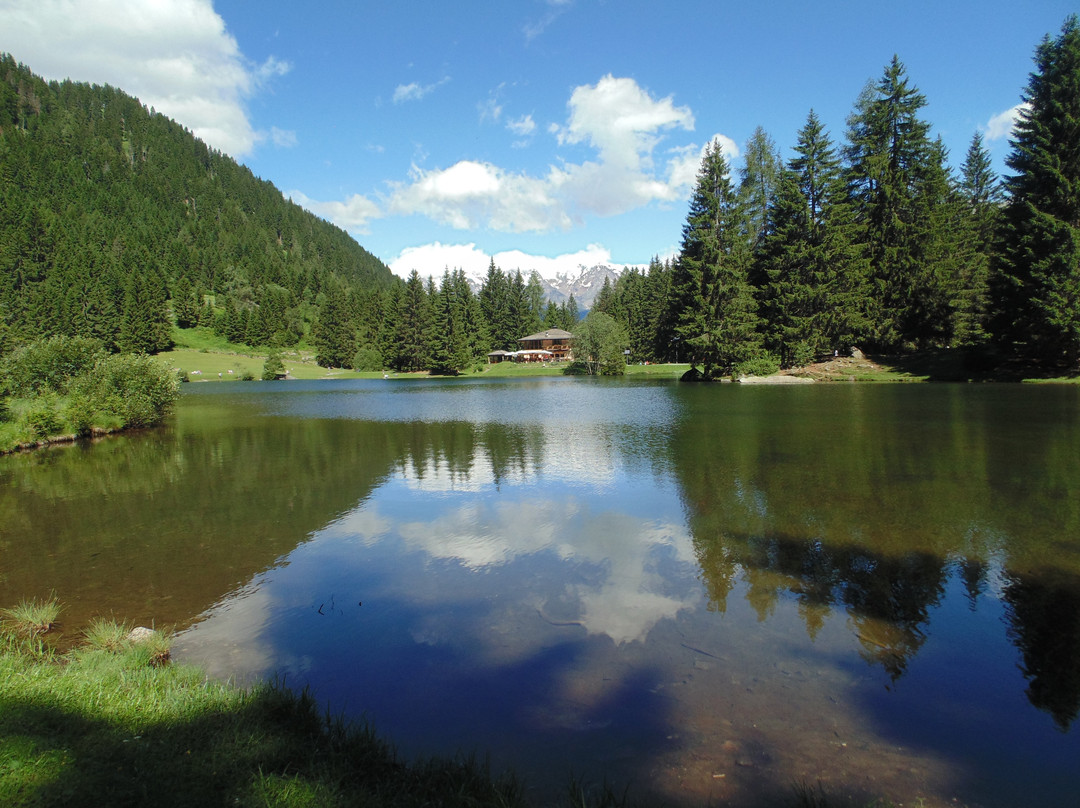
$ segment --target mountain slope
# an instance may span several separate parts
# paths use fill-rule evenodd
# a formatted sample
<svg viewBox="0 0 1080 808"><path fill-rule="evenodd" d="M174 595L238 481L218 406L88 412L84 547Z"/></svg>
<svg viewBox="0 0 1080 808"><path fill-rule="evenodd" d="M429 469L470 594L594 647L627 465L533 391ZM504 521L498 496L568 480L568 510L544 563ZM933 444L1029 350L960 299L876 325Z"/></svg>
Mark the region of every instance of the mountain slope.
<svg viewBox="0 0 1080 808"><path fill-rule="evenodd" d="M113 347L154 351L162 348L161 317L168 317L168 298L174 310L193 301L196 310L211 298L269 323L297 322L329 283L351 290L385 289L394 282L389 269L341 230L285 199L279 190L224 154L210 148L183 127L115 88L71 82L46 82L7 55L0 55L0 352L40 335L64 333L96 337ZM156 336L136 338L148 321L156 325Z"/></svg>

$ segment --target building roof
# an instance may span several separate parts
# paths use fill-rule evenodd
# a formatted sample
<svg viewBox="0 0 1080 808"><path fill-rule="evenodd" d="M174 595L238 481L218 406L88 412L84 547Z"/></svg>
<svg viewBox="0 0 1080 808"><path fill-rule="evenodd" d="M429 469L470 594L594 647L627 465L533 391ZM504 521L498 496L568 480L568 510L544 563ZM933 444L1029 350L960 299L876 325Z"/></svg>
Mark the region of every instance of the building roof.
<svg viewBox="0 0 1080 808"><path fill-rule="evenodd" d="M558 340L562 340L571 339L573 335L565 330L553 328L546 331L519 338L518 342L545 340L545 339Z"/></svg>

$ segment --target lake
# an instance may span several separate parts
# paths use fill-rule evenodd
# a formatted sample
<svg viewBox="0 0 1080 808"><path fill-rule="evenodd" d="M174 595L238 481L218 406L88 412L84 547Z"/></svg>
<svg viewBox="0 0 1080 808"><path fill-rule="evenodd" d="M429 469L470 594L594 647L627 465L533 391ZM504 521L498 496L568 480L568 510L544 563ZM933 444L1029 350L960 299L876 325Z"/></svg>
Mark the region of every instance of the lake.
<svg viewBox="0 0 1080 808"><path fill-rule="evenodd" d="M831 793L939 805L1017 806L1073 803L1080 781L1080 395L1076 386L823 384L778 387L547 377L533 380L403 380L190 384L166 428L0 459L0 606L57 592L69 634L97 615L177 628L174 657L239 682L274 676L312 689L333 713L370 721L406 755L476 752L521 773L539 802L564 789L571 775L680 804L758 805L791 798L793 783L820 784Z"/></svg>

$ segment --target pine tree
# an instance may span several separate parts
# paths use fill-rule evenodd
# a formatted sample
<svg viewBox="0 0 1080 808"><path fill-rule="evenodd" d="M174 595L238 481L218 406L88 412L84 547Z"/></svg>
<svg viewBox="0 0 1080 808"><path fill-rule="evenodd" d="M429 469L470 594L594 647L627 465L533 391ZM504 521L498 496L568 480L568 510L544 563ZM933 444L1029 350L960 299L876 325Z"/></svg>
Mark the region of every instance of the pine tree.
<svg viewBox="0 0 1080 808"><path fill-rule="evenodd" d="M431 319L429 295L417 271L413 270L405 285L398 308L395 333L397 353L393 367L400 371L417 371L430 367L430 347Z"/></svg>
<svg viewBox="0 0 1080 808"><path fill-rule="evenodd" d="M927 99L908 82L905 67L895 55L878 83L864 90L849 121L847 156L849 167L849 188L862 234L861 242L869 262L870 342L881 351L896 351L945 339L938 331L941 323L942 268L933 262L940 254L935 249L941 219L934 207L944 201L941 192L944 152L929 139L929 125L918 116Z"/></svg>
<svg viewBox="0 0 1080 808"><path fill-rule="evenodd" d="M1066 20L1057 39L1044 38L1035 54L1035 67L1027 87L1006 163L1016 173L1005 180L1009 196L1001 227L999 255L993 274L994 336L1027 357L1073 365L1080 361L1080 22L1074 14Z"/></svg>
<svg viewBox="0 0 1080 808"><path fill-rule="evenodd" d="M761 295L768 347L777 353L783 366L803 365L821 353L846 350L863 327L865 264L855 243L855 228L839 158L817 115L812 110L798 136L795 154L782 177L781 190L777 197L774 231L765 239L762 251L767 280Z"/></svg>
<svg viewBox="0 0 1080 808"><path fill-rule="evenodd" d="M703 376L707 379L732 370L735 364L751 357L758 348L756 305L748 279L749 251L739 227L741 216L727 161L716 141L706 148L683 233L681 249L672 284L672 304L676 321L675 332L683 348L685 359L694 367L701 366Z"/></svg>
<svg viewBox="0 0 1080 808"><path fill-rule="evenodd" d="M961 237L958 246L958 274L956 280L956 309L953 329L956 345L971 346L983 343L988 339L989 293L989 265L994 246L994 238L1003 198L1000 182L991 167L990 157L983 144L982 134L975 132L961 169L960 193L962 208Z"/></svg>
<svg viewBox="0 0 1080 808"><path fill-rule="evenodd" d="M331 285L326 292L325 299L312 326L311 339L317 350L316 361L321 367L336 368L349 367L356 351L355 336L355 328L350 317L344 292L336 285Z"/></svg>
<svg viewBox="0 0 1080 808"><path fill-rule="evenodd" d="M765 280L758 270L757 261L762 245L774 228L773 209L778 191L783 166L779 152L774 142L759 125L754 132L745 147L744 165L740 170L739 193L744 220L743 226L749 249L755 260L750 273L751 284L759 287Z"/></svg>

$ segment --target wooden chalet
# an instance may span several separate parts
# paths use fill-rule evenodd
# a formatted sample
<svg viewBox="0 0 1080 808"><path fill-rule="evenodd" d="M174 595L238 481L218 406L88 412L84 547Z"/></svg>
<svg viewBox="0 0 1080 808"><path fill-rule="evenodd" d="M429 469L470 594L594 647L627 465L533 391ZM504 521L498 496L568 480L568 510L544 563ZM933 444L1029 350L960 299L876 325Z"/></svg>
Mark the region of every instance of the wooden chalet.
<svg viewBox="0 0 1080 808"><path fill-rule="evenodd" d="M524 357L535 357L544 353L551 354L544 359L563 360L572 358L571 346L572 334L566 331L552 328L542 332L526 336L518 340L520 348L517 354L522 357L518 361L530 361Z"/></svg>

